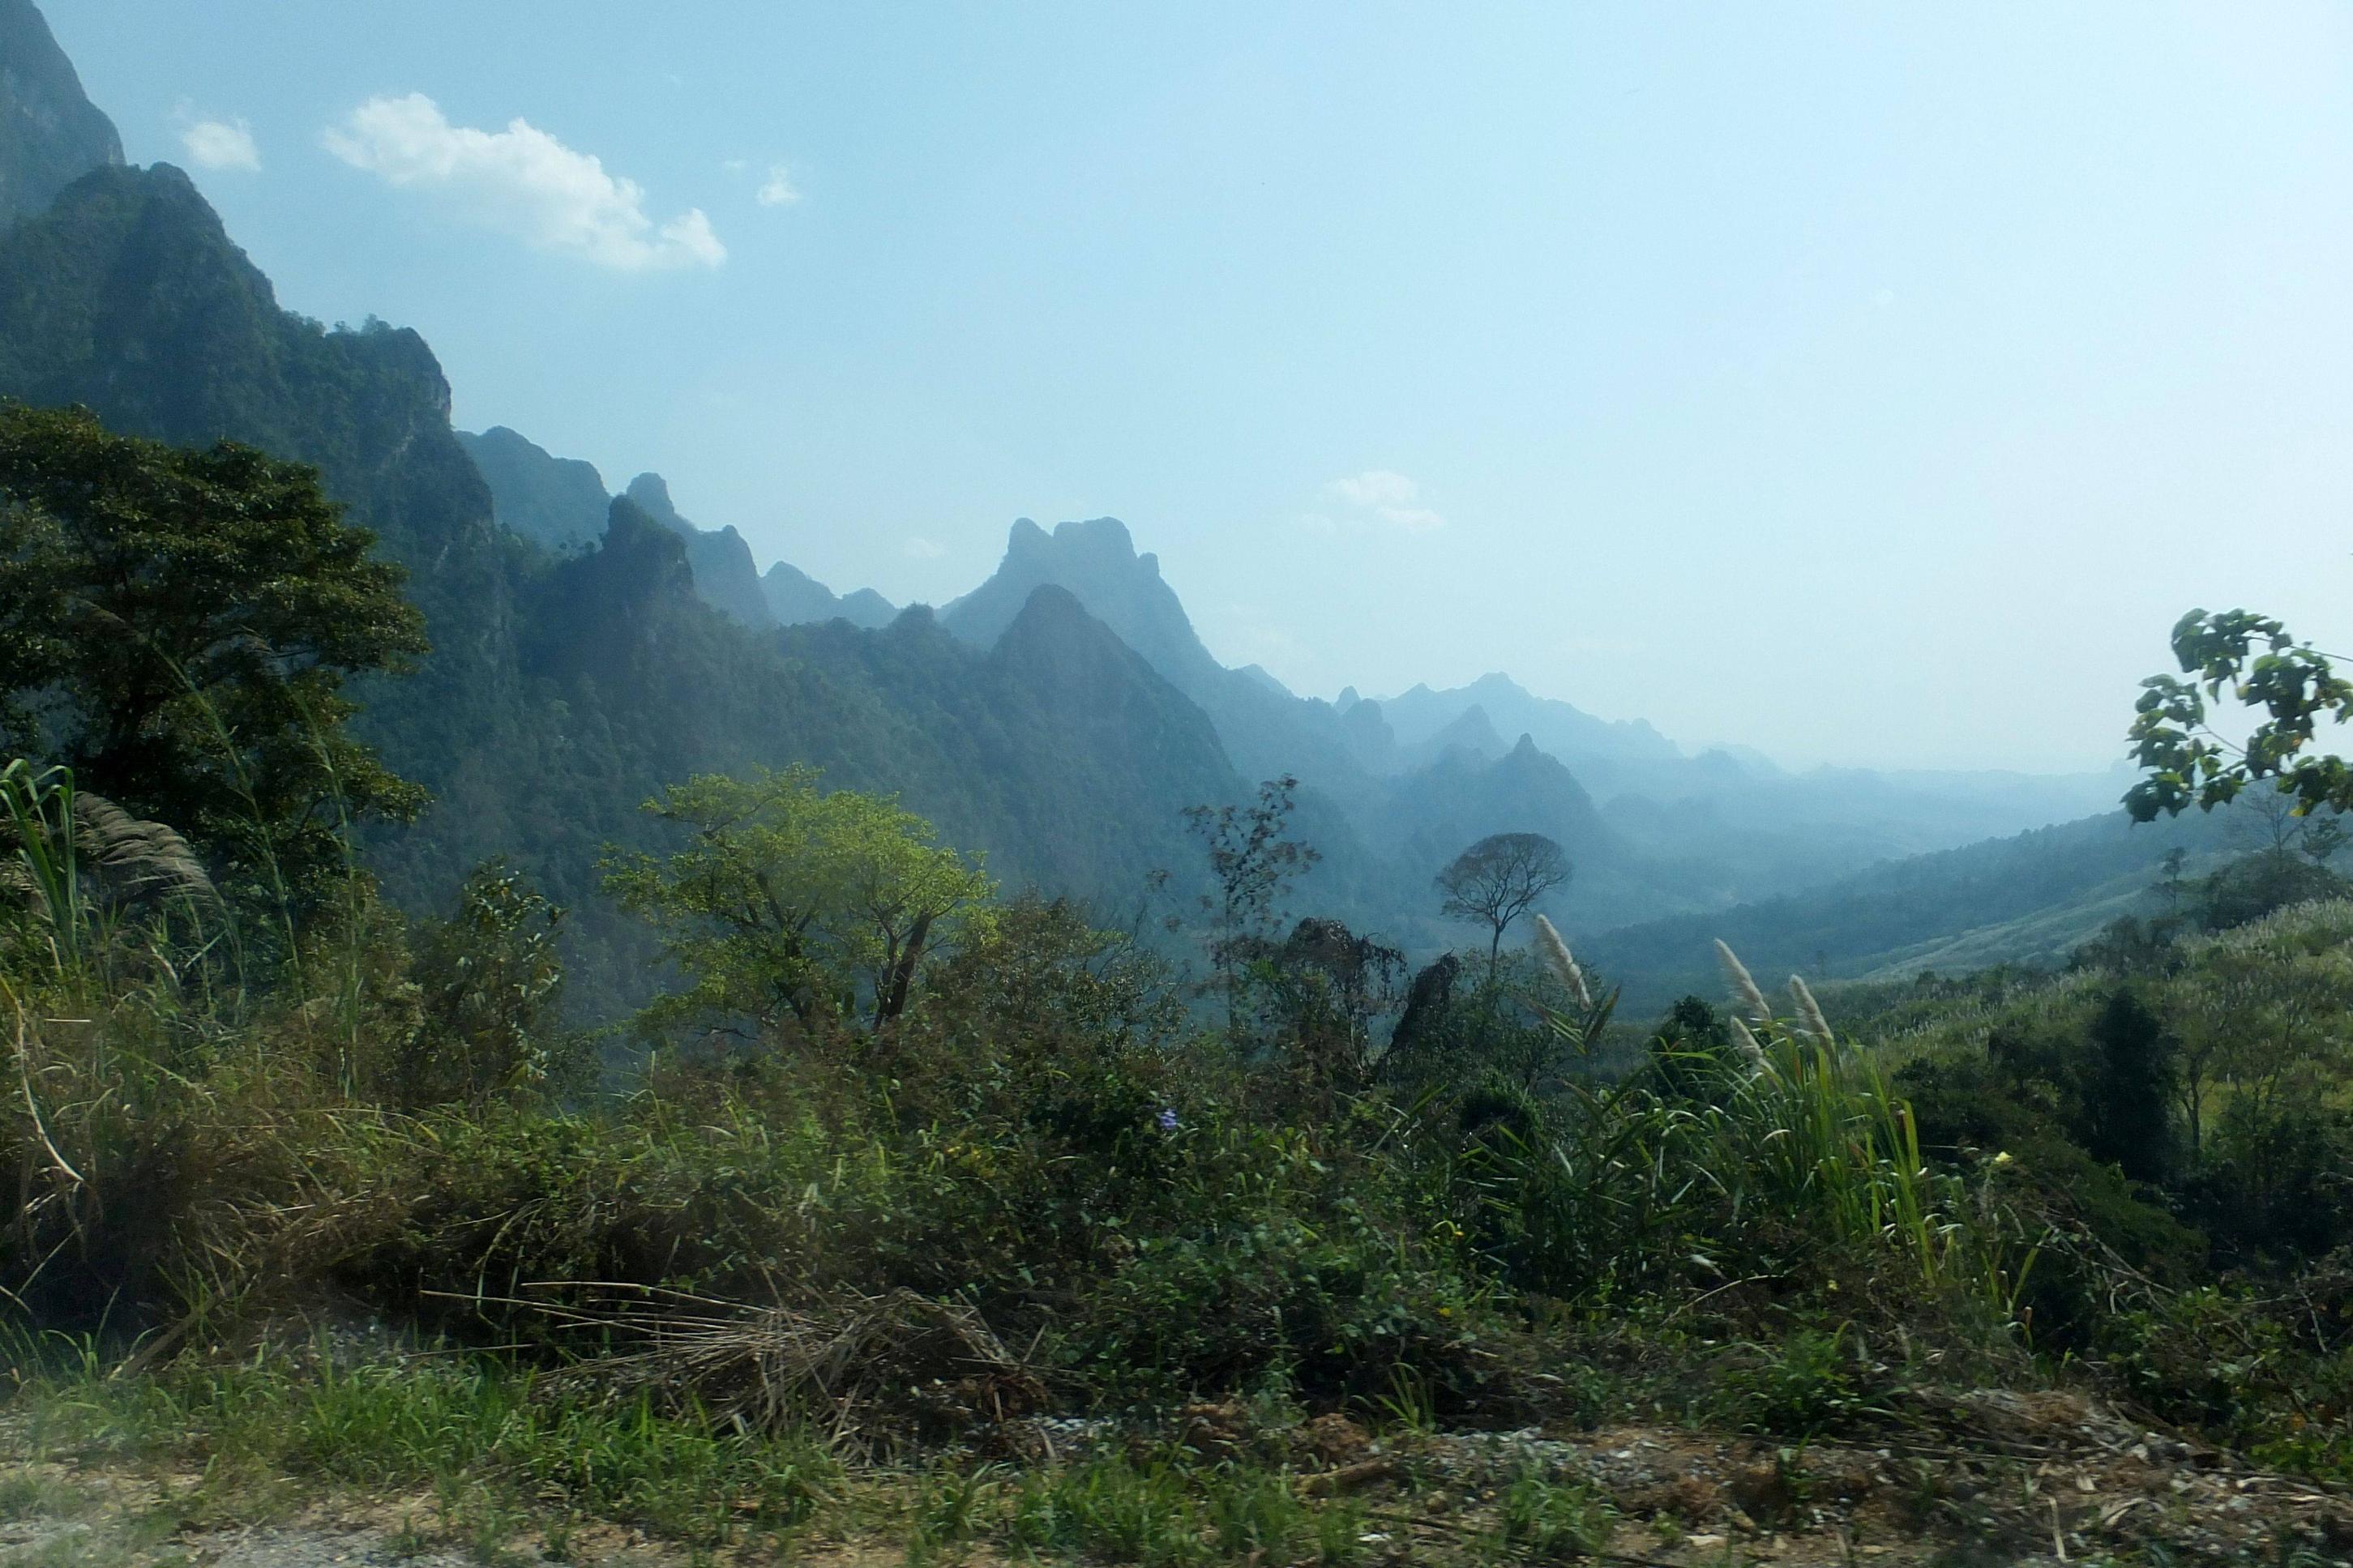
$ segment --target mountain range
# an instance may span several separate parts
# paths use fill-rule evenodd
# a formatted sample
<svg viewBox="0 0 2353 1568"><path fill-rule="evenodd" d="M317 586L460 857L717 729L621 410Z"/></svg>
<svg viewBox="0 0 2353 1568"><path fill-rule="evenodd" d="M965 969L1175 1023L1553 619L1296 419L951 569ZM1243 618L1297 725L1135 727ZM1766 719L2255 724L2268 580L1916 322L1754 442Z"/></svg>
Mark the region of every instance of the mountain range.
<svg viewBox="0 0 2353 1568"><path fill-rule="evenodd" d="M2124 835L2115 815L2071 830L2101 851L2070 859L2077 840L2010 837L2102 811L2122 788L2118 778L1821 770L1791 774L1754 755L1685 751L1641 721L1608 721L1493 673L1459 689L1329 701L1293 694L1263 669L1223 666L1200 640L1176 591L1117 519L1012 525L998 569L945 606L897 608L869 588L839 595L783 562L761 570L741 531L681 517L661 475L638 474L616 495L592 464L553 455L513 429L454 430L448 383L421 337L378 322L332 331L285 311L190 181L168 163L132 168L29 0L0 3L0 396L89 406L117 429L185 444L235 439L319 466L332 492L407 572L436 649L416 676L370 686L364 732L438 803L418 826L372 838L369 858L397 900L430 908L483 856L507 852L568 905L589 1007L607 1011L644 987L639 949L595 895L601 847L650 841L638 803L686 773L810 762L840 784L894 793L1008 880L1129 907L1157 881L1180 913L1204 878L1182 812L1246 799L1261 778L1300 780L1296 830L1324 852L1299 900L1426 955L1465 935L1438 915L1430 878L1485 834L1537 830L1558 839L1577 868L1553 914L1630 973L1672 975L1706 932L1760 921L1802 948L1841 900L1893 897L1921 911L1886 927L1916 947L2044 894L2063 900L2165 852L2158 837ZM1940 898L1990 879L2021 889L2010 901ZM1998 837L2019 847L1956 860L1933 854Z"/></svg>

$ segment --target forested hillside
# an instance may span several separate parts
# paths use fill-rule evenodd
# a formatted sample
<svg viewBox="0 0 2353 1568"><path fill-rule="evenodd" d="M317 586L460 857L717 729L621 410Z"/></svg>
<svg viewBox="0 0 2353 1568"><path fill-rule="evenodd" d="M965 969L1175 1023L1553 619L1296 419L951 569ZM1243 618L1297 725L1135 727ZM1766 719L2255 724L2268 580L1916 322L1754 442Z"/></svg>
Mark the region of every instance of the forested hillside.
<svg viewBox="0 0 2353 1568"><path fill-rule="evenodd" d="M1771 973L1802 972L1820 980L1880 979L1927 971L1962 972L2003 963L2052 965L2118 918L2168 913L2168 898L2160 883L2205 876L2249 847L2242 824L2228 813L2137 825L2121 811L2094 818L1886 864L1805 893L1709 913L1628 926L1594 936L1585 949L1642 1005L1662 1006L1676 994L1710 989L1715 970L1711 943L1721 937ZM2177 850L2184 858L2169 874L2165 862Z"/></svg>
<svg viewBox="0 0 2353 1568"><path fill-rule="evenodd" d="M179 170L132 167L28 0L0 0L0 1563L8 1568L305 1568L330 1563L1324 1568L1535 1564L2324 1565L2353 1552L2353 891L2341 874L2353 763L2312 744L2353 702L2336 660L2260 614L2189 612L2132 714L2125 777L1786 770L1535 696L1508 678L1325 703L1213 657L1158 564L1115 519L1014 527L996 574L938 611L820 585L643 471L623 487L504 426L458 433L441 366L415 331L290 315ZM631 213L638 189L521 121L451 144L519 146ZM1440 525L1402 474L1355 481L1401 528ZM797 200L780 165L746 205Z"/></svg>
<svg viewBox="0 0 2353 1568"><path fill-rule="evenodd" d="M1152 870L1190 865L1179 814L1186 805L1238 795L1241 786L1204 728L1170 721L1185 700L1134 659L1105 661L1065 615L1053 622L1108 694L1083 727L1058 725L1040 694L1000 679L1010 667L914 625L872 650L821 636L789 644L732 623L698 599L683 539L623 500L597 546L563 558L494 523L491 493L448 424L448 388L418 336L378 324L330 331L286 313L182 174L160 167L97 169L69 187L52 209L0 233L0 394L38 405L87 404L114 428L185 444L236 439L320 466L330 489L404 566L435 649L417 675L366 689L364 732L436 799L418 828L376 841L369 852L394 896L422 909L445 901L470 866L506 853L578 913L575 951L593 961L614 930L591 893L598 845L642 837L637 805L660 784L694 769L810 760L859 784L893 790L989 850L999 875L1014 882L1051 875L1068 891L1133 900Z"/></svg>
<svg viewBox="0 0 2353 1568"><path fill-rule="evenodd" d="M2063 816L2089 797L2075 783L1828 773L1795 776L1719 752L1692 759L1642 723L1607 723L1495 676L1451 693L1419 688L1388 704L1295 698L1261 671L1227 669L1203 646L1176 594L1116 520L1013 528L1001 567L970 595L905 624L871 590L841 597L780 562L762 574L740 533L682 518L658 474L631 480L625 504L679 544L607 530L622 510L592 465L555 458L512 430L454 433L439 366L417 334L376 323L332 331L286 313L194 187L174 168L122 169L94 132L26 153L28 180L75 147L89 171L0 237L0 394L39 405L84 403L117 429L184 443L231 438L320 466L332 493L406 567L435 650L416 677L367 689L364 731L437 802L417 830L372 841L370 852L397 900L430 909L483 857L503 852L580 912L565 940L586 959L618 931L591 895L596 846L643 835L634 806L665 778L697 767L811 761L863 787L890 789L989 857L999 876L1134 908L1161 870L1178 878L1154 896L1161 910L1189 909L1195 859L1181 812L1241 798L1259 779L1296 775L1299 829L1322 853L1303 888L1353 925L1427 957L1469 935L1440 914L1430 879L1455 853L1496 832L1543 831L1567 847L1575 874L1547 905L1570 931L1588 933L1809 888L1883 859ZM1112 637L1082 631L1065 603L1048 605L1017 647L1001 647L1041 587L1063 590ZM40 78L66 122L91 126L68 66ZM1985 923L1957 906L1916 931L1925 942ZM2056 868L2031 884L2061 905L2086 890ZM1637 968L1657 967L1642 941L1683 945L1693 925L1626 945ZM1808 951L1822 944L1796 906L1767 905L1791 926Z"/></svg>

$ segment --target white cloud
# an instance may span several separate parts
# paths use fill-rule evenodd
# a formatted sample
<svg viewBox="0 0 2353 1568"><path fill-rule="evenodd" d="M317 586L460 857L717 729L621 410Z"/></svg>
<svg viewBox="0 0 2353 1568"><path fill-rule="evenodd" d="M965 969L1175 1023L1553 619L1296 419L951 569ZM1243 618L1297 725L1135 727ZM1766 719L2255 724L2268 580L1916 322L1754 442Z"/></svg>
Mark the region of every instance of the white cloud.
<svg viewBox="0 0 2353 1568"><path fill-rule="evenodd" d="M913 559L928 561L943 558L946 552L944 547L937 542L923 537L913 537L907 540L903 547L904 553Z"/></svg>
<svg viewBox="0 0 2353 1568"><path fill-rule="evenodd" d="M693 208L658 227L643 208L644 190L632 180L607 173L597 157L574 150L519 117L500 132L451 125L432 99L416 94L371 99L322 135L326 150L355 167L377 174L394 186L436 190L471 218L544 249L571 254L624 272L723 263L726 253L702 211Z"/></svg>
<svg viewBox="0 0 2353 1568"><path fill-rule="evenodd" d="M802 195L792 182L787 167L780 163L771 165L767 178L756 191L755 199L762 206L776 206L797 202Z"/></svg>
<svg viewBox="0 0 2353 1568"><path fill-rule="evenodd" d="M1421 505L1419 485L1409 477L1390 470L1373 469L1332 481L1324 487L1327 493L1383 521L1410 532L1426 532L1444 526L1444 516Z"/></svg>
<svg viewBox="0 0 2353 1568"><path fill-rule="evenodd" d="M229 121L201 118L183 127L180 139L191 161L204 169L256 172L261 167L258 149L248 124L243 120Z"/></svg>

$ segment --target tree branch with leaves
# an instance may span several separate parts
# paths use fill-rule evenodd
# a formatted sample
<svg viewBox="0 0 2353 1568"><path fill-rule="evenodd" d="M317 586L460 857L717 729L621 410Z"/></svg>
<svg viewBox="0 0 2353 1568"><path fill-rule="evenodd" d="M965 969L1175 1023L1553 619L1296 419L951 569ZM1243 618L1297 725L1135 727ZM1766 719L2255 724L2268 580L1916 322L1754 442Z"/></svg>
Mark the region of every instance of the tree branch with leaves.
<svg viewBox="0 0 2353 1568"><path fill-rule="evenodd" d="M2266 779L2295 800L2295 814L2353 809L2353 763L2314 749L2319 721L2341 724L2353 718L2353 684L2337 673L2337 658L2294 637L2279 620L2239 609L2215 615L2194 609L2174 626L2170 645L2184 676L2159 675L2145 679L2129 735L2131 754L2146 773L2123 800L2136 822L2228 805L2251 784ZM2258 710L2263 717L2244 740L2235 742L2215 727L2212 711L2227 687L2236 702Z"/></svg>

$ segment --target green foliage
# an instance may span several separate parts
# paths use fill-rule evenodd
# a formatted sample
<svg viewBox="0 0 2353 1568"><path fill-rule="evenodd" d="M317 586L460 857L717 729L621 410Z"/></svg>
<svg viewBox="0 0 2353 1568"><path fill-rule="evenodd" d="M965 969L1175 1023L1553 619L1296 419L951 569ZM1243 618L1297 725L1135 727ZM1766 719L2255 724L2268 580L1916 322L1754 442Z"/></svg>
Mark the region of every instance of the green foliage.
<svg viewBox="0 0 2353 1568"><path fill-rule="evenodd" d="M819 792L817 770L797 766L779 773L758 769L742 780L708 774L669 788L644 809L687 831L687 842L667 857L616 853L607 862L607 889L621 905L652 923L667 957L691 979L689 990L656 1003L647 1020L657 1027L688 1022L764 1034L789 1022L807 1031L847 1020L862 1005L878 1025L904 1012L919 964L931 948L951 946L964 929L983 920L974 908L992 889L977 866L934 842L929 824L887 801L846 791Z"/></svg>
<svg viewBox="0 0 2353 1568"><path fill-rule="evenodd" d="M2345 898L2353 891L2353 885L2319 864L2288 856L2266 853L2244 856L2221 867L2197 884L2194 910L2200 924L2209 931L2222 931L2244 925L2296 904Z"/></svg>
<svg viewBox="0 0 2353 1568"><path fill-rule="evenodd" d="M1688 994L1675 1003L1652 1031L1650 1045L1650 1069L1656 1077L1659 1094L1665 1099L1688 1100L1702 1098L1725 1071L1733 1043L1725 1019L1702 997Z"/></svg>
<svg viewBox="0 0 2353 1568"><path fill-rule="evenodd" d="M455 915L422 924L414 938L412 970L419 994L419 1025L398 1065L394 1099L408 1106L455 1100L476 1104L524 1093L584 1089L585 1052L562 1033L560 1003L565 973L556 942L564 914L501 861L478 868L460 889Z"/></svg>
<svg viewBox="0 0 2353 1568"><path fill-rule="evenodd" d="M1250 1009L1249 990L1254 968L1262 963L1284 917L1283 900L1290 884L1321 858L1318 850L1286 836L1299 781L1288 775L1263 782L1252 805L1192 805L1185 813L1187 823L1206 851L1215 891L1201 896L1200 908L1208 933L1208 956L1226 999L1229 1028L1239 1035Z"/></svg>
<svg viewBox="0 0 2353 1568"><path fill-rule="evenodd" d="M2172 1117L2178 1046L2161 1021L2132 990L2120 988L2108 997L2086 1031L2092 1065L2083 1099L2080 1141L2093 1157L2114 1163L2131 1180L2161 1183L2174 1170L2176 1136Z"/></svg>
<svg viewBox="0 0 2353 1568"><path fill-rule="evenodd" d="M2172 650L2189 680L2161 674L2146 679L2132 729L2133 756L2147 774L2126 796L2126 806L2139 822L2179 813L2194 805L2208 810L2233 800L2248 786L2264 781L2294 799L2299 815L2322 807L2338 811L2353 808L2353 772L2341 758L2311 752L2318 721L2325 716L2338 723L2353 716L2353 686L2337 674L2330 656L2295 639L2278 620L2239 610L2217 614L2193 609L2178 622L2171 635ZM2263 715L2243 742L2235 745L2211 727L2209 707L2228 685L2235 700Z"/></svg>
<svg viewBox="0 0 2353 1568"><path fill-rule="evenodd" d="M315 903L344 871L343 824L374 816L412 816L423 799L346 730L356 707L343 688L353 675L402 668L425 651L421 617L399 594L400 570L371 556L372 536L343 522L311 469L228 444L196 452L111 434L85 411L41 411L0 405L0 749L58 762L134 814L175 824L223 868L225 886L265 904Z"/></svg>
<svg viewBox="0 0 2353 1568"><path fill-rule="evenodd" d="M1118 1456L1025 1477L1004 1502L996 1534L1024 1555L1050 1552L1142 1568L1176 1568L1227 1560L1345 1565L1361 1561L1361 1513L1344 1501L1315 1506L1302 1500L1285 1477L1239 1466L1199 1469L1169 1458L1143 1462Z"/></svg>
<svg viewBox="0 0 2353 1568"><path fill-rule="evenodd" d="M1530 950L1507 951L1474 986L1461 987L1462 965L1451 954L1422 973L1381 1064L1382 1076L1403 1090L1450 1089L1509 1083L1526 1095L1549 1094L1572 1079L1586 1083L1614 1075L1614 1065L1603 1056L1616 993L1578 997L1561 973ZM1451 975L1443 986L1430 983Z"/></svg>
<svg viewBox="0 0 2353 1568"><path fill-rule="evenodd" d="M1799 1329L1767 1352L1759 1365L1734 1368L1725 1378L1724 1392L1729 1415L1746 1428L1800 1441L1826 1436L1855 1419L1867 1406L1856 1350L1845 1324L1832 1330Z"/></svg>
<svg viewBox="0 0 2353 1568"><path fill-rule="evenodd" d="M1608 1501L1588 1486L1565 1482L1531 1471L1514 1479L1502 1498L1497 1531L1500 1544L1512 1554L1540 1563L1566 1563L1588 1560L1607 1546L1615 1520Z"/></svg>
<svg viewBox="0 0 2353 1568"><path fill-rule="evenodd" d="M1759 1060L1728 1063L1698 1100L1663 1095L1640 1079L1567 1097L1543 1141L1503 1137L1479 1174L1482 1243L1523 1287L1599 1306L1746 1277L1819 1270L1826 1255L1860 1256L1894 1288L1919 1299L1947 1291L1993 1312L2005 1312L2023 1261L2008 1256L2006 1237L1966 1224L1967 1198L1958 1181L1927 1167L1910 1111L1866 1058L1774 1025Z"/></svg>
<svg viewBox="0 0 2353 1568"><path fill-rule="evenodd" d="M1370 1081L1377 1048L1376 1022L1398 1005L1406 954L1370 937L1357 935L1338 921L1309 917L1301 921L1281 945L1268 950L1251 970L1262 1010L1258 1024L1308 1087L1321 1090L1355 1091Z"/></svg>
<svg viewBox="0 0 2353 1568"><path fill-rule="evenodd" d="M37 768L20 757L0 769L0 965L29 971L52 984L90 978L96 965L120 966L129 951L153 960L156 948L137 939L154 936L176 917L183 934L219 926L215 886L185 841L168 826L137 820L106 800L77 788L71 769Z"/></svg>
<svg viewBox="0 0 2353 1568"><path fill-rule="evenodd" d="M616 1404L593 1390L463 1354L339 1364L323 1344L306 1359L280 1354L237 1363L175 1368L158 1380L112 1380L89 1357L55 1368L16 1366L32 1383L21 1404L37 1446L54 1442L112 1456L192 1457L217 1469L270 1477L290 1474L386 1494L432 1491L448 1506L473 1496L639 1526L664 1537L714 1545L804 1521L839 1468L818 1440L797 1431L764 1435L717 1428L691 1415L664 1415L645 1399Z"/></svg>

